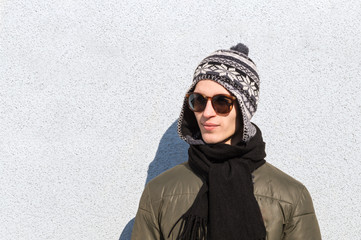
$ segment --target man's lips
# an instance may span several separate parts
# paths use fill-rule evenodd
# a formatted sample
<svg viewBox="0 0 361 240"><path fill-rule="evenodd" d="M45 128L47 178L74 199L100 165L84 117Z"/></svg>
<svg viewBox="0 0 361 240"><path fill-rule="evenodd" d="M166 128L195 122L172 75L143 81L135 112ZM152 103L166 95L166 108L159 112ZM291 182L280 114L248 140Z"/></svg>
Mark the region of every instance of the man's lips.
<svg viewBox="0 0 361 240"><path fill-rule="evenodd" d="M214 129L218 127L219 125L218 124L208 123L204 123L202 124L205 130L209 131Z"/></svg>

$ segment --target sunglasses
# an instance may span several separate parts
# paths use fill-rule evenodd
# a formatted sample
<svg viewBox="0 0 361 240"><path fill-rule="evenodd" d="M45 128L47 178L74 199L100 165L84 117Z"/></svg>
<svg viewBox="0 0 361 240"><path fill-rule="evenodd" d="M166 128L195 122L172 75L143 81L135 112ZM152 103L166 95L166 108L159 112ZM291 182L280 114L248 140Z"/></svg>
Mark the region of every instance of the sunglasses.
<svg viewBox="0 0 361 240"><path fill-rule="evenodd" d="M232 110L234 102L236 99L236 97L229 95L219 94L212 97L208 97L202 94L193 92L189 92L191 93L186 94L187 102L190 109L194 112L203 112L206 107L208 101L210 98L212 106L216 113L221 114L226 114L230 112Z"/></svg>

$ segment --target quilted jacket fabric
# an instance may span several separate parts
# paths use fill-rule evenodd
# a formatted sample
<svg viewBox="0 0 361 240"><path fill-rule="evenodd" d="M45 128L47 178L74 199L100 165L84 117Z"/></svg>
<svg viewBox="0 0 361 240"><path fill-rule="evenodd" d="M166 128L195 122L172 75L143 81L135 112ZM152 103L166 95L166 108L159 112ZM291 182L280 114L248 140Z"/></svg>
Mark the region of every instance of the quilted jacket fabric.
<svg viewBox="0 0 361 240"><path fill-rule="evenodd" d="M254 195L260 207L267 233L267 240L320 240L321 238L318 222L315 214L311 197L304 185L267 162L253 172L254 182ZM202 181L192 172L187 163L183 163L163 173L149 182L146 186L141 198L132 233L132 240L148 240L175 239L179 230L180 224L177 224L171 233L171 229L177 221L189 208L192 204L199 190L202 185Z"/></svg>

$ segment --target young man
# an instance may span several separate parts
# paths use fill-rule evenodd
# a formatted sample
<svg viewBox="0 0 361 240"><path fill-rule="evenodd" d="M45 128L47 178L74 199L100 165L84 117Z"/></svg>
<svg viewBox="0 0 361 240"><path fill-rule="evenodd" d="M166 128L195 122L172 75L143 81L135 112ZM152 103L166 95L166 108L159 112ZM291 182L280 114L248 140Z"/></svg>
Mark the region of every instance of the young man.
<svg viewBox="0 0 361 240"><path fill-rule="evenodd" d="M186 95L178 123L178 135L190 145L188 161L165 172L148 183L141 198L132 234L132 240L178 239L243 240L261 239L274 240L319 240L321 237L310 194L302 184L265 161L265 146L260 129L250 121L256 110L260 83L255 64L248 56L248 48L241 43L229 50L219 50L204 59L196 69L193 81Z"/></svg>

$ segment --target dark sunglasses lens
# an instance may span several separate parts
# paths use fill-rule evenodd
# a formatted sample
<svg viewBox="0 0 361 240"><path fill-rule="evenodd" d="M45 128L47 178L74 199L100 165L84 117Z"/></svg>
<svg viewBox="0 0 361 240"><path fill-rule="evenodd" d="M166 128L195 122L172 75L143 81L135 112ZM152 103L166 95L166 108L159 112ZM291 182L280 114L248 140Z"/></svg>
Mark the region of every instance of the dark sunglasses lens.
<svg viewBox="0 0 361 240"><path fill-rule="evenodd" d="M233 100L230 98L226 96L222 95L217 95L212 98L212 104L216 112L222 114L228 113L231 111L233 103Z"/></svg>
<svg viewBox="0 0 361 240"><path fill-rule="evenodd" d="M205 98L201 95L196 93L193 93L189 95L188 100L189 107L190 107L192 111L197 112L203 111L204 110L207 103L207 99Z"/></svg>

